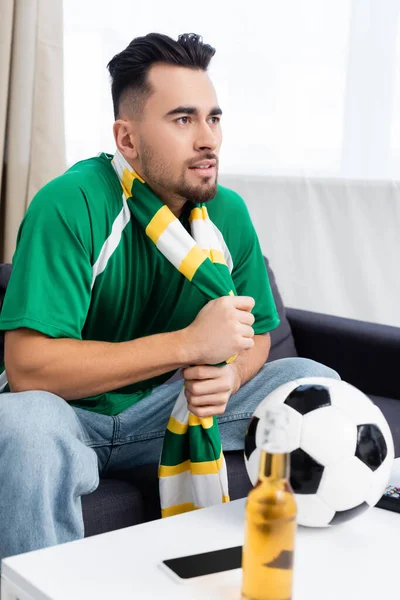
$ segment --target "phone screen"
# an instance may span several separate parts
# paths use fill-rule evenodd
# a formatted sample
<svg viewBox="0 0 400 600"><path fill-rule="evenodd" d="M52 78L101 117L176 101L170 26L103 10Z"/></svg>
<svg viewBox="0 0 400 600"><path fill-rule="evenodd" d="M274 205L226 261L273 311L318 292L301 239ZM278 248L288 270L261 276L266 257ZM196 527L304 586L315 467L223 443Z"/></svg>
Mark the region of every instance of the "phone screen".
<svg viewBox="0 0 400 600"><path fill-rule="evenodd" d="M220 550L166 560L162 562L173 571L179 577L183 579L189 579L195 577L241 568L242 564L242 546L237 546Z"/></svg>

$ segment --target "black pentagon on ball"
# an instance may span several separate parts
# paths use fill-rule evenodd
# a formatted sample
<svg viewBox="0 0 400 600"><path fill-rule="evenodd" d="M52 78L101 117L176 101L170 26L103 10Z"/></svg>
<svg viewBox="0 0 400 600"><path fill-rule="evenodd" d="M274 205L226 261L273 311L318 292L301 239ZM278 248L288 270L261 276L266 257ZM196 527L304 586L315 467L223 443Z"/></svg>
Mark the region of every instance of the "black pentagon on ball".
<svg viewBox="0 0 400 600"><path fill-rule="evenodd" d="M253 416L250 421L246 434L245 438L245 442L244 453L247 460L249 460L251 455L256 449L256 432L258 424L260 419L257 417Z"/></svg>
<svg viewBox="0 0 400 600"><path fill-rule="evenodd" d="M387 445L384 437L379 427L374 424L365 424L357 426L357 446L355 456L373 471L379 468L384 461L387 455Z"/></svg>
<svg viewBox="0 0 400 600"><path fill-rule="evenodd" d="M290 482L294 492L297 494L314 494L317 492L324 470L324 466L317 462L308 454L301 449L297 449L291 453L291 471Z"/></svg>
<svg viewBox="0 0 400 600"><path fill-rule="evenodd" d="M301 414L301 416L320 408L330 406L331 404L329 389L322 385L310 384L305 384L297 387L289 394L285 401L286 404Z"/></svg>
<svg viewBox="0 0 400 600"><path fill-rule="evenodd" d="M368 503L364 502L363 503L353 508L346 510L336 512L333 518L328 525L337 525L345 522L352 519L358 515L366 511L369 507Z"/></svg>

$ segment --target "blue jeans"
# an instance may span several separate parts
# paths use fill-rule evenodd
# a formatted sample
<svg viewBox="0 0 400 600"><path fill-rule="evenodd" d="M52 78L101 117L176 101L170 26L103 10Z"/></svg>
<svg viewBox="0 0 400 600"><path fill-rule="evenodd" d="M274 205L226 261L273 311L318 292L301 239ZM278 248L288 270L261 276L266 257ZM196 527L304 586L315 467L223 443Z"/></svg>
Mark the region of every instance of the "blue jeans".
<svg viewBox="0 0 400 600"><path fill-rule="evenodd" d="M158 463L167 422L182 384L178 382L157 387L151 395L116 416L108 416L72 407L61 398L48 392L36 391L0 395L0 559L9 556L78 539L84 537L84 526L81 507L81 496L93 492L99 484L99 476L112 476L113 472L127 470L143 464ZM288 358L265 364L258 374L230 398L225 414L219 417L222 444L225 451L242 450L248 421L258 404L273 390L282 384L301 377L321 376L339 378L338 374L329 368L308 359Z"/></svg>

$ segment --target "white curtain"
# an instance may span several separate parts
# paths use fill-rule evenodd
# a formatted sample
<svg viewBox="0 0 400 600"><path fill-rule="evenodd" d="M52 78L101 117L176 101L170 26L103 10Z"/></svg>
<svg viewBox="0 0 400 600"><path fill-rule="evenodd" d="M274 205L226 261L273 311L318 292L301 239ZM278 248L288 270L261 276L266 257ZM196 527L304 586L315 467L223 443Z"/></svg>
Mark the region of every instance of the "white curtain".
<svg viewBox="0 0 400 600"><path fill-rule="evenodd" d="M400 327L399 299L400 295L400 182L324 180L288 177L237 176L227 175L220 178L223 184L234 189L245 198L259 237L263 252L268 256L286 306Z"/></svg>
<svg viewBox="0 0 400 600"><path fill-rule="evenodd" d="M15 248L15 243L18 227L34 194L51 179L62 173L66 166L65 152L63 73L63 27L62 0L0 0L0 171L1 205L3 243L0 242L0 259L10 261Z"/></svg>

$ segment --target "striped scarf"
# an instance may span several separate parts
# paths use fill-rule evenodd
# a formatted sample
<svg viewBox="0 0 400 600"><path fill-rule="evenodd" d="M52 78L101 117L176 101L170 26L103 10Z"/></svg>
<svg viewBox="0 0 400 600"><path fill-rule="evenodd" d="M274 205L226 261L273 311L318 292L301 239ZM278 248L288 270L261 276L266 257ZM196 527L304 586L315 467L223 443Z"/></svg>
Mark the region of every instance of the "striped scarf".
<svg viewBox="0 0 400 600"><path fill-rule="evenodd" d="M139 177L121 154L117 152L111 162L120 179L124 202L129 201L129 208L148 236L166 258L211 301L222 296L237 294L219 241L204 205L200 204L191 210L190 218L191 236L166 205L162 203L143 179ZM162 517L169 516L229 501L227 471L222 449L217 417L199 418L188 411L183 385L168 422L159 467L159 486ZM233 357L222 364L232 361L237 357Z"/></svg>

